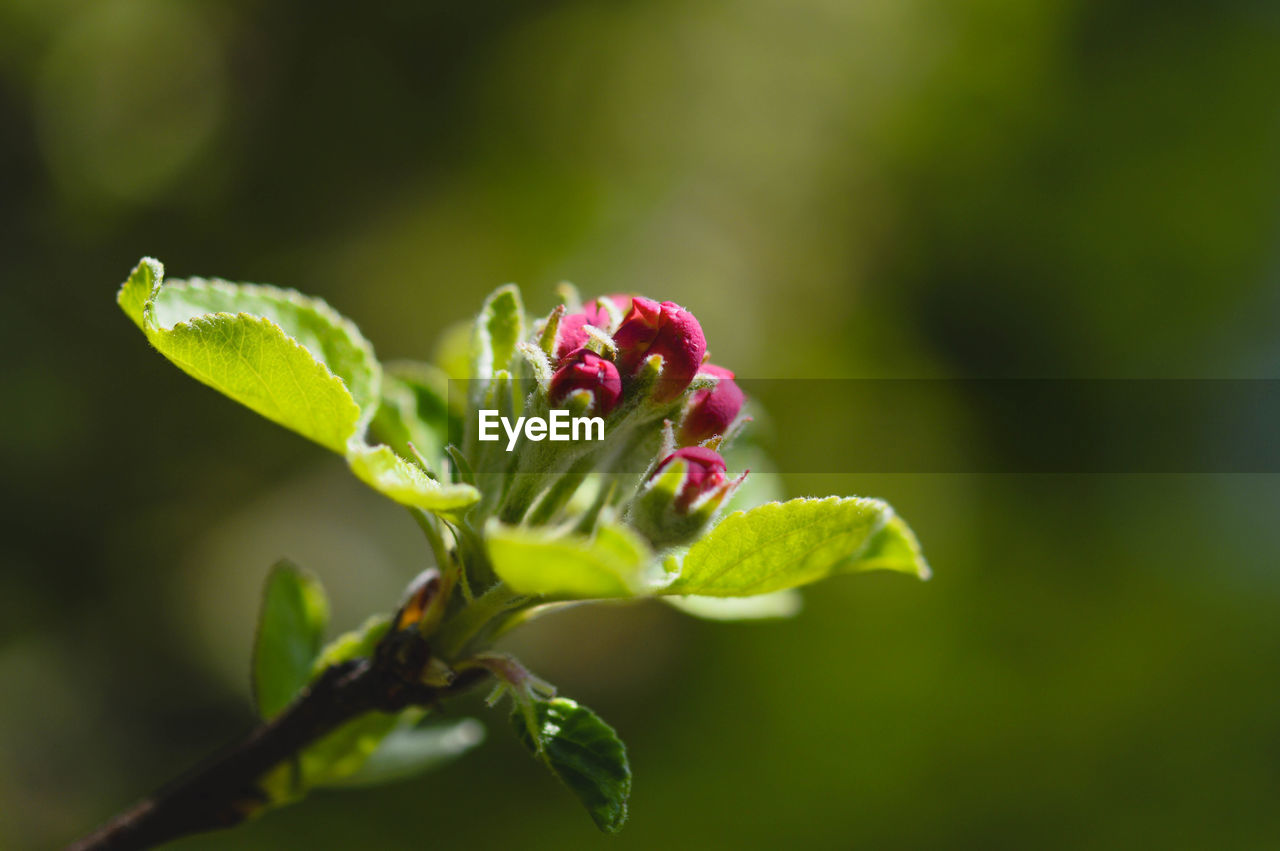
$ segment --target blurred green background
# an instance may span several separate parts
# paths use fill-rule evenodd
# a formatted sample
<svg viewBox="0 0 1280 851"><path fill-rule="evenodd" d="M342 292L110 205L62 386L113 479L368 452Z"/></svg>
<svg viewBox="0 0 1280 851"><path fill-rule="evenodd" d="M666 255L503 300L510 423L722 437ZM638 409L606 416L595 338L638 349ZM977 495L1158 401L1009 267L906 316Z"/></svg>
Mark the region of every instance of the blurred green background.
<svg viewBox="0 0 1280 851"><path fill-rule="evenodd" d="M261 0L0 0L0 430L0 848L45 849L67 842L249 727L247 660L258 588L271 562L286 555L320 573L335 598L338 628L388 606L427 557L410 518L350 478L340 461L196 384L155 354L112 302L116 287L143 253L162 258L170 273L273 282L321 295L359 323L384 357L430 357L436 337L500 282L517 280L540 311L562 278L591 291L637 290L684 303L700 316L716 360L749 377L1270 377L1276 373L1280 303L1280 7L1265 0L1192 4L1130 0L744 0L740 2L338 3ZM629 745L636 777L631 823L619 838L601 838L571 796L522 753L495 712L484 748L439 773L382 790L321 794L235 832L178 842L182 849L373 848L1280 848L1280 533L1276 476L862 475L782 475L790 494L879 494L913 522L936 572L930 584L886 574L833 580L806 592L806 612L791 622L749 625L702 624L656 604L579 610L533 625L509 645L532 668L612 721ZM828 436L833 471L849 445L888 438L824 420L824 398L805 415ZM780 470L807 434L770 435ZM943 407L930 427L943 442L955 424Z"/></svg>

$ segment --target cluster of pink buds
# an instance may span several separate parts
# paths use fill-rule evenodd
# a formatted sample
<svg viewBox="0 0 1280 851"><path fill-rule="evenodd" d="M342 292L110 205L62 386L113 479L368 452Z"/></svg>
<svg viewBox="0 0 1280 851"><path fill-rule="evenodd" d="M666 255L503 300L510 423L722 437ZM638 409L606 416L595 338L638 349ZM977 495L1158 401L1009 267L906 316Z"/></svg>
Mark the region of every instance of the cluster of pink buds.
<svg viewBox="0 0 1280 851"><path fill-rule="evenodd" d="M682 543L697 535L741 480L727 477L725 461L715 449L740 415L745 399L732 371L707 362L707 342L696 316L677 304L615 294L595 299L576 312L554 314L554 336L547 340L553 371L548 390L551 403L619 418L637 416L659 430L664 420L672 423L666 447L627 511L630 522L660 547ZM670 446L671 434L681 448Z"/></svg>
<svg viewBox="0 0 1280 851"><path fill-rule="evenodd" d="M693 314L677 304L612 293L592 301L577 312L559 316L554 340L549 349L554 355L550 394L553 402L561 405L571 393L582 390L592 394L595 412L607 415L615 408L627 384L633 384L649 370L655 374L649 390L649 401L656 406L679 401L696 377L712 384L692 393L680 426L681 445L695 445L724 434L741 410L745 398L731 371L706 362L707 345L701 326Z"/></svg>

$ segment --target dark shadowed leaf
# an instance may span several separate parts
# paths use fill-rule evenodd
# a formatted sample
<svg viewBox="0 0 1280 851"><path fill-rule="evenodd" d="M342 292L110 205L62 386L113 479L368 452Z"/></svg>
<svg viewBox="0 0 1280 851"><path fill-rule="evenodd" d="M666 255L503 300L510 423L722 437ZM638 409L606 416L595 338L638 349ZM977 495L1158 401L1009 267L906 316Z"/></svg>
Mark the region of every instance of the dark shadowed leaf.
<svg viewBox="0 0 1280 851"><path fill-rule="evenodd" d="M590 710L565 697L547 701L538 701L534 704L537 726L535 739L523 714L517 711L511 717L518 737L527 748L545 762L554 774L561 779L582 802L599 828L604 832L616 833L626 821L631 784L631 774L625 748L614 730Z"/></svg>
<svg viewBox="0 0 1280 851"><path fill-rule="evenodd" d="M253 688L256 706L262 717L271 718L282 710L310 680L314 663L323 645L323 634L328 620L328 605L322 586L313 575L287 562L281 562L272 569L266 583L255 642L253 666Z"/></svg>

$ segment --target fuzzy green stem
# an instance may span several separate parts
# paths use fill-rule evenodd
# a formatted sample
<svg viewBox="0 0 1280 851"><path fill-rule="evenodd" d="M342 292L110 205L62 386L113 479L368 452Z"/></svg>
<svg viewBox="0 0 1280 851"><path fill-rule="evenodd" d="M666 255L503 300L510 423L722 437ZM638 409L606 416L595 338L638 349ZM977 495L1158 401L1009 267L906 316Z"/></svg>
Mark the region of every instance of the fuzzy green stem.
<svg viewBox="0 0 1280 851"><path fill-rule="evenodd" d="M428 540L430 546L438 568L443 573L449 570L452 565L452 561L449 557L437 520L425 510L418 508L411 508L410 512Z"/></svg>
<svg viewBox="0 0 1280 851"><path fill-rule="evenodd" d="M454 661L481 633L501 616L526 599L501 582L492 587L439 628L432 643L437 654L447 661Z"/></svg>

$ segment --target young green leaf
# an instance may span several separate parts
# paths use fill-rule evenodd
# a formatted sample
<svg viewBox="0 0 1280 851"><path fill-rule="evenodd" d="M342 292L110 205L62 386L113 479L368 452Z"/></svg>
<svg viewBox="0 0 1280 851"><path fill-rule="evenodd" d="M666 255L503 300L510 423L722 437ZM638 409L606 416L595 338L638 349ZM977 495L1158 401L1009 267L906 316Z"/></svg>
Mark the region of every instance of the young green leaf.
<svg viewBox="0 0 1280 851"><path fill-rule="evenodd" d="M278 805L297 800L316 787L338 785L359 771L385 738L401 723L416 723L424 714L423 710L414 708L397 715L372 711L354 718L306 747L294 758L278 766L263 777L260 784L273 804Z"/></svg>
<svg viewBox="0 0 1280 851"><path fill-rule="evenodd" d="M857 558L857 570L885 569L916 574L919 578L928 580L931 576L931 570L924 558L916 536L903 519L894 514L871 540Z"/></svg>
<svg viewBox="0 0 1280 851"><path fill-rule="evenodd" d="M358 769L349 775L327 785L348 786L366 786L398 781L440 767L479 745L484 740L484 727L477 720L468 718L429 726L420 726L402 722L388 733Z"/></svg>
<svg viewBox="0 0 1280 851"><path fill-rule="evenodd" d="M269 719L284 709L310 680L314 663L321 650L328 614L328 605L322 586L313 575L287 562L281 562L272 569L266 583L254 647L253 680L255 702L261 717Z"/></svg>
<svg viewBox="0 0 1280 851"><path fill-rule="evenodd" d="M629 597L645 592L643 571L652 557L649 548L637 534L622 524L601 523L593 536L569 534L541 527L508 526L492 519L484 529L490 560L495 572L514 592L560 599L581 599Z"/></svg>
<svg viewBox="0 0 1280 851"><path fill-rule="evenodd" d="M411 708L398 715L372 712L354 718L303 749L298 755L265 774L258 783L271 803L276 806L297 800L317 786L338 785L360 770L386 737L399 725L413 726L426 714L421 709ZM380 641L390 629L392 619L386 615L376 615L368 618L361 626L337 637L316 654L303 682L310 682L332 666L358 659L371 657Z"/></svg>
<svg viewBox="0 0 1280 851"><path fill-rule="evenodd" d="M513 284L507 284L494 291L486 300L476 321L472 344L473 366L471 378L487 379L500 370L509 368L517 346L524 333L524 312L519 289Z"/></svg>
<svg viewBox="0 0 1280 851"><path fill-rule="evenodd" d="M383 614L369 616L359 627L340 635L323 648L315 659L307 680L315 678L326 668L355 659L371 657L379 641L384 637L391 627L391 616Z"/></svg>
<svg viewBox="0 0 1280 851"><path fill-rule="evenodd" d="M625 747L614 730L590 710L567 698L556 698L549 701L535 701L536 724L536 740L521 712L513 712L511 720L518 738L533 753L580 799L600 831L617 833L626 821L631 784L631 774Z"/></svg>
<svg viewBox="0 0 1280 851"><path fill-rule="evenodd" d="M451 426L447 397L447 379L444 373L425 363L401 361L384 365L381 402L371 426L371 433L374 438L390 446L402 457L413 458L409 445L433 465L439 465L449 438Z"/></svg>
<svg viewBox="0 0 1280 851"><path fill-rule="evenodd" d="M352 441L347 448L347 459L352 472L369 486L400 504L452 516L461 513L478 499L480 493L474 488L465 484L446 483L429 477L419 466L400 457L387 446L370 447L358 441Z"/></svg>
<svg viewBox="0 0 1280 851"><path fill-rule="evenodd" d="M321 301L273 287L200 280L164 282L162 264L148 257L136 267L117 295L120 306L161 353L189 374L262 415L338 453L344 453L348 440L360 433L375 409L381 373L371 348L354 326Z"/></svg>
<svg viewBox="0 0 1280 851"><path fill-rule="evenodd" d="M798 614L804 603L799 592L793 588L775 592L747 597L669 596L661 598L674 607L688 614L706 620L721 621L765 620L790 618Z"/></svg>
<svg viewBox="0 0 1280 851"><path fill-rule="evenodd" d="M366 445L363 434L381 404L382 372L370 346L353 324L320 300L275 287L202 280L164 282L162 264L147 257L134 270L116 297L121 307L162 354L192 376L272 420L344 455L355 474L370 486L400 503L442 513L456 512L478 500L479 493L465 485L440 485L388 447Z"/></svg>
<svg viewBox="0 0 1280 851"><path fill-rule="evenodd" d="M277 806L298 800L313 788L369 786L402 780L444 765L479 745L484 739L484 727L475 719L464 719L431 726L420 726L427 712L419 708L409 708L397 714L373 712L355 718L303 749L299 755L268 772L258 783L272 805Z"/></svg>
<svg viewBox="0 0 1280 851"><path fill-rule="evenodd" d="M460 321L446 327L439 335L431 360L447 377L449 381L464 382L475 377L472 372L473 367L472 346L475 331L473 321ZM467 392L449 393L447 400L451 416L464 417L470 400ZM455 386L465 387L466 383Z"/></svg>
<svg viewBox="0 0 1280 851"><path fill-rule="evenodd" d="M679 576L662 591L667 594L731 597L751 596L804 585L836 574L881 568L900 570L926 578L929 573L905 524L896 520L892 508L881 500L831 497L824 499L797 499L782 503L770 503L725 517L709 534L691 546L682 561L672 556L668 563L669 569L679 569Z"/></svg>

